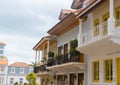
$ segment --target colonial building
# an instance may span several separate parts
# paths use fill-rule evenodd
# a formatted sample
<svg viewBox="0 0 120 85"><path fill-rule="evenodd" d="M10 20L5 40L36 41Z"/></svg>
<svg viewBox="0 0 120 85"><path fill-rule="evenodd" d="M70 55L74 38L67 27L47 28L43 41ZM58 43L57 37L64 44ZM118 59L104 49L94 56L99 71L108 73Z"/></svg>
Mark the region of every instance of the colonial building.
<svg viewBox="0 0 120 85"><path fill-rule="evenodd" d="M70 10L62 9L62 10L59 17L60 21L60 22L56 24L53 28L51 28L48 32L49 35L44 37L35 45L33 49L36 51L36 62L39 64L42 60L43 64L42 65L38 65L34 70L36 74L36 75L40 76L41 85L62 85L84 85L86 84L87 74L85 68L86 70L86 56L82 53L77 51L76 48L78 45L79 24L79 19L76 19L76 14L78 14L83 9L75 10ZM41 60L40 58L41 56Z"/></svg>
<svg viewBox="0 0 120 85"><path fill-rule="evenodd" d="M6 57L4 56L0 56L0 85L6 85L7 72L8 65L8 61Z"/></svg>
<svg viewBox="0 0 120 85"><path fill-rule="evenodd" d="M8 65L8 61L6 57L4 55L4 49L5 43L1 42L0 43L0 85L6 85L7 71Z"/></svg>
<svg viewBox="0 0 120 85"><path fill-rule="evenodd" d="M119 36L120 28L120 0L93 0L93 3L91 4L81 12L78 14L77 18L79 18L80 24L79 30L81 30L79 33L79 45L77 49L81 52L82 52L88 55L88 72L88 85L120 85L120 34ZM87 17L84 24L82 21L83 17Z"/></svg>
<svg viewBox="0 0 120 85"><path fill-rule="evenodd" d="M3 56L4 52L4 48L6 44L2 42L0 42L0 56Z"/></svg>
<svg viewBox="0 0 120 85"><path fill-rule="evenodd" d="M24 62L17 62L10 64L8 67L8 72L7 81L7 85L14 85L16 83L20 84L21 85L22 85L27 82L25 78L26 75L34 69L28 64Z"/></svg>
<svg viewBox="0 0 120 85"><path fill-rule="evenodd" d="M33 49L36 51L36 59L39 63L40 55L43 60L43 65L38 66L37 74L40 76L41 84L42 85L49 84L66 85L64 84L73 85L120 85L120 54L120 38L119 40L120 34L119 35L120 28L119 30L120 24L120 1L118 0L74 0L71 6L72 10L68 10L62 9L59 19L60 19L60 22L58 23L52 28L48 31L49 36L45 37L44 37L37 43ZM78 51L79 51L79 57L78 55L74 55L71 51L72 46L75 39L78 41L78 46L76 46ZM54 52L54 57L50 56L51 52L53 54ZM42 54L40 54L41 52L42 50Z"/></svg>

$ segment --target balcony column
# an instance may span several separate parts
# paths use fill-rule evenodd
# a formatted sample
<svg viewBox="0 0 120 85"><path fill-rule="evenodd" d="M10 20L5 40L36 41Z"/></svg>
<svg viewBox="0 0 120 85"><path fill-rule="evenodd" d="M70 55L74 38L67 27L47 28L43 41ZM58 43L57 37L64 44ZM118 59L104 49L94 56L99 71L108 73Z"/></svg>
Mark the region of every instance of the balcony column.
<svg viewBox="0 0 120 85"><path fill-rule="evenodd" d="M114 0L109 0L109 7L110 15L108 21L108 34L111 34L112 30L113 32L114 26Z"/></svg>
<svg viewBox="0 0 120 85"><path fill-rule="evenodd" d="M79 28L78 41L78 47L79 47L81 43L81 39L79 38L81 38L82 30L82 19L79 19Z"/></svg>
<svg viewBox="0 0 120 85"><path fill-rule="evenodd" d="M44 46L43 44L42 51L42 55L41 59L43 60L44 54Z"/></svg>
<svg viewBox="0 0 120 85"><path fill-rule="evenodd" d="M37 63L37 51L36 49L35 58L35 63Z"/></svg>
<svg viewBox="0 0 120 85"><path fill-rule="evenodd" d="M40 61L40 49L38 52L38 64Z"/></svg>
<svg viewBox="0 0 120 85"><path fill-rule="evenodd" d="M48 39L47 46L47 54L50 50L50 41ZM47 55L47 60L48 58L48 53Z"/></svg>

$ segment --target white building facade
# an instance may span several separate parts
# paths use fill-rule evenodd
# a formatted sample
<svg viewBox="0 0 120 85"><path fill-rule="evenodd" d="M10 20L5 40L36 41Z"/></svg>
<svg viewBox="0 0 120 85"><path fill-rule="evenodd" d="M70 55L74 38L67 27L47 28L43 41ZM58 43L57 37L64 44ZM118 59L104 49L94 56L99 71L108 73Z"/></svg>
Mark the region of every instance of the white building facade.
<svg viewBox="0 0 120 85"><path fill-rule="evenodd" d="M78 38L79 40L79 45L77 49L81 52L82 52L88 55L87 69L88 73L88 85L120 85L120 32L119 34L120 30L120 1L118 0L96 0L87 8L80 13L77 17L81 18L80 19L80 26L79 30L80 30ZM85 20L86 26L82 20L83 16L87 16L86 22Z"/></svg>

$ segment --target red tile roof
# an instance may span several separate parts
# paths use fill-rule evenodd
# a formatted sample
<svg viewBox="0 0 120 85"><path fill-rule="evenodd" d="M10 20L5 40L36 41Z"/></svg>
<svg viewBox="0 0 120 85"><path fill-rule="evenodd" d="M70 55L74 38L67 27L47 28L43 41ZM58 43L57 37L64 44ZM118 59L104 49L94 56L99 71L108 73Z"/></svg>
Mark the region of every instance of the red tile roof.
<svg viewBox="0 0 120 85"><path fill-rule="evenodd" d="M24 62L16 62L14 63L9 65L9 66L16 67L30 67L30 65Z"/></svg>
<svg viewBox="0 0 120 85"><path fill-rule="evenodd" d="M8 63L8 61L6 60L0 60L0 65L7 65Z"/></svg>
<svg viewBox="0 0 120 85"><path fill-rule="evenodd" d="M62 9L60 14L59 19L62 20L66 17L71 13L74 13L75 15L79 12L82 11L82 7L81 9L75 10L71 9L71 10L66 9Z"/></svg>
<svg viewBox="0 0 120 85"><path fill-rule="evenodd" d="M0 41L0 44L4 45L6 44Z"/></svg>

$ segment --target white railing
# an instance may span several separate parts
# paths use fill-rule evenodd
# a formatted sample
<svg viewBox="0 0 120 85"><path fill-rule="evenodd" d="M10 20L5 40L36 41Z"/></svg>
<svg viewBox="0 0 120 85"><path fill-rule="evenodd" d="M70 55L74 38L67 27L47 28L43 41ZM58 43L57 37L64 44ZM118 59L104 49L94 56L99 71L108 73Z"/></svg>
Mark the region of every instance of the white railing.
<svg viewBox="0 0 120 85"><path fill-rule="evenodd" d="M108 23L106 20L105 22L98 25L91 30L87 31L89 32L83 33L80 37L80 45L88 44L88 43L98 40L108 34ZM96 29L96 30L95 31L95 29Z"/></svg>

